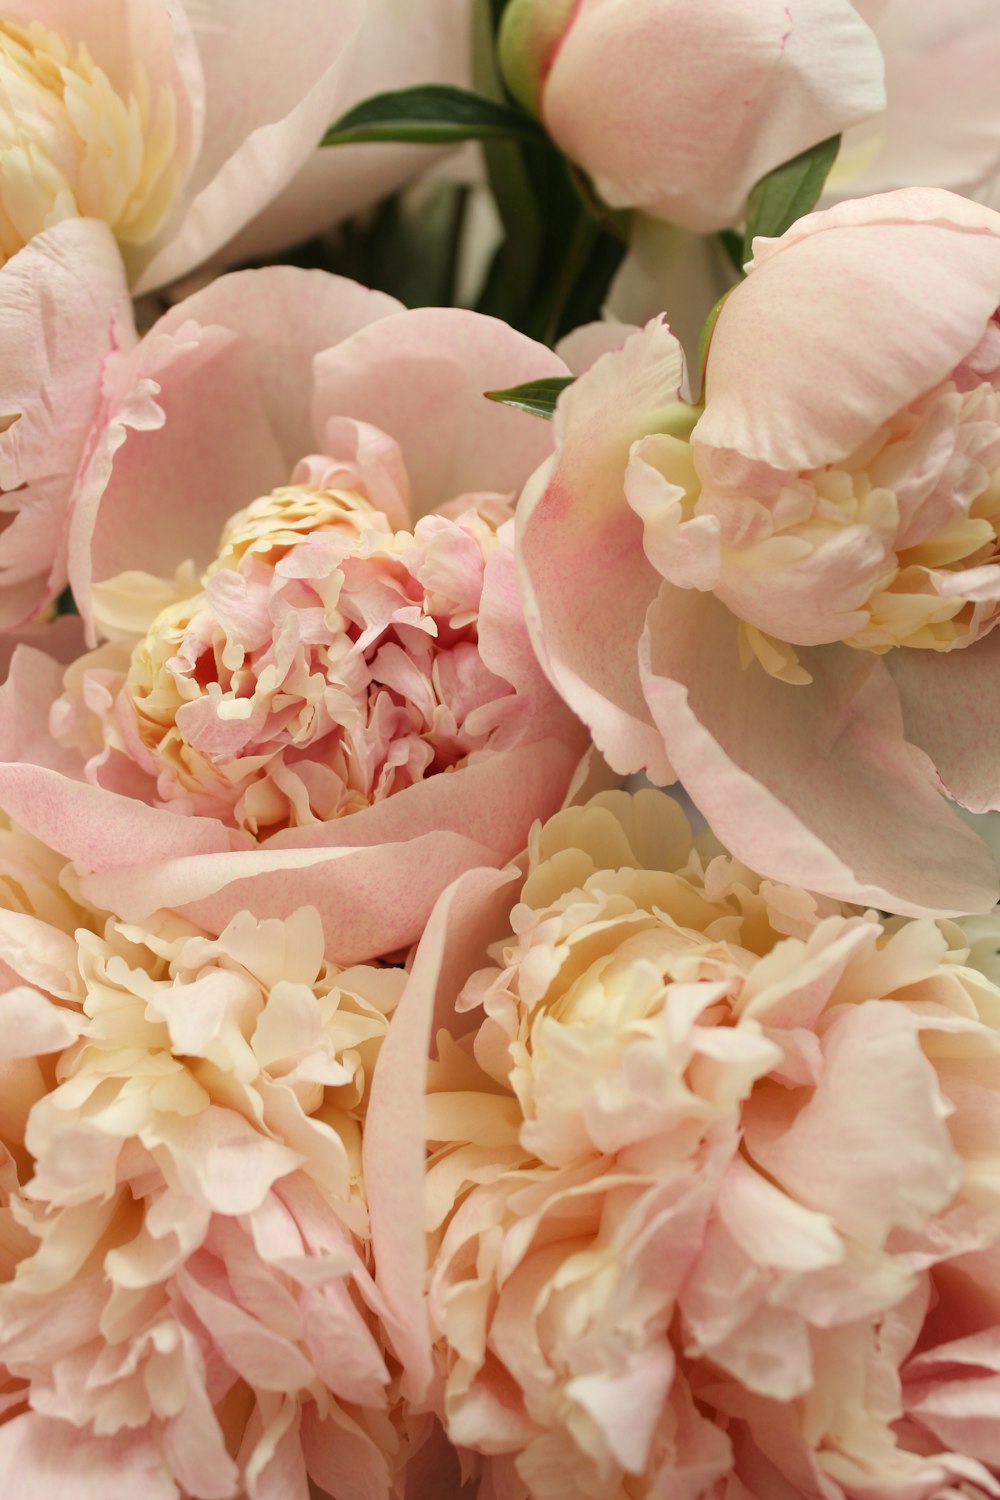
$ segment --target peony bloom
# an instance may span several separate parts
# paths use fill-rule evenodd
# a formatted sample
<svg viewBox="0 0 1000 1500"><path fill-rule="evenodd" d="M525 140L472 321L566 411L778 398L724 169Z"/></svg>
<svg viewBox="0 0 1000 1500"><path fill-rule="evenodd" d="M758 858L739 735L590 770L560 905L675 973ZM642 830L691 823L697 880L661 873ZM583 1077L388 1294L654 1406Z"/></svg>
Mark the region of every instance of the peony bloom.
<svg viewBox="0 0 1000 1500"><path fill-rule="evenodd" d="M483 885L483 871L457 881L433 914L381 1056L366 1130L366 1166L379 1277L398 1324L397 1339L467 1464L483 1473L480 1495L515 1500L650 1500L822 1495L828 1500L926 1500L946 1494L1000 1494L1000 1459L992 1413L1000 1347L1000 989L967 963L967 946L957 925L879 917L754 875L705 835L694 842L679 806L660 792L606 793L535 830L524 866ZM422 1196L402 1176L420 1165L389 1150L401 1120L429 1141ZM418 1258L404 1247L402 1227L430 1245L425 1315ZM428 1043L432 1019L444 1027L424 1085L412 1057Z"/></svg>
<svg viewBox="0 0 1000 1500"><path fill-rule="evenodd" d="M0 265L47 227L74 216L103 220L113 232L137 289L146 291L191 269L219 249L282 192L312 156L325 127L351 104L377 90L428 81L464 81L467 31L453 0L422 0L418 10L398 0L288 0L278 14L268 0L205 4L200 0L58 0L46 6L7 0L0 29ZM301 190L292 189L266 225L268 244L288 244L401 183L427 156L405 147L363 158L355 153L323 165ZM301 199L307 193L313 200L311 219Z"/></svg>
<svg viewBox="0 0 1000 1500"><path fill-rule="evenodd" d="M513 0L505 14L501 45L507 81L528 106L536 109L557 146L590 175L599 194L614 208L632 208L704 233L741 219L749 191L762 176L791 157L879 111L884 103L882 56L871 31L847 0L756 0L753 5L726 0Z"/></svg>
<svg viewBox="0 0 1000 1500"><path fill-rule="evenodd" d="M511 501L552 442L546 426L483 399L483 390L566 372L559 358L496 321L456 310L402 311L394 301L334 277L284 268L225 277L171 311L140 343L126 339L105 362L97 432L75 488L69 572L82 613L105 642L65 670L39 651L15 651L0 732L0 804L28 829L89 871L88 898L135 921L167 906L217 933L244 907L286 916L308 901L321 911L331 957L359 962L413 943L439 891L465 867L504 863L522 846L531 822L563 804L588 739L543 677L528 639L515 584Z"/></svg>
<svg viewBox="0 0 1000 1500"><path fill-rule="evenodd" d="M777 241L758 241L753 270L722 307L709 354L704 412L680 401L681 357L670 331L657 322L596 366L563 398L557 460L534 479L520 511L522 572L530 619L554 681L592 727L597 742L620 772L648 766L655 781L678 777L727 846L770 876L910 914L987 910L996 897L995 868L986 848L940 798L940 790L977 813L1000 805L991 727L1000 604L1000 216L947 193L910 189L804 218ZM608 619L622 625L608 649Z"/></svg>
<svg viewBox="0 0 1000 1500"><path fill-rule="evenodd" d="M171 915L142 928L88 906L59 858L17 830L0 831L0 1004L2 1035L0 1368L3 1372L0 1477L5 1494L83 1495L123 1500L140 1484L155 1500L303 1500L314 1491L343 1500L387 1495L408 1433L391 1408L395 1400L379 1327L380 1297L372 1281L360 1144L375 1060L405 978L399 969L333 967L323 959L323 926L308 907L281 922L239 914L215 940Z"/></svg>

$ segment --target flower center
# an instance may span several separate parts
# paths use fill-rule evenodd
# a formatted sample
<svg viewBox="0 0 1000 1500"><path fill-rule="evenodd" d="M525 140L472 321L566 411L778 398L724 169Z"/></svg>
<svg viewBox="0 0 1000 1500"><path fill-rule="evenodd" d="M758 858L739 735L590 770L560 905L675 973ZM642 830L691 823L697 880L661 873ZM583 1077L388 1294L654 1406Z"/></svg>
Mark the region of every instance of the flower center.
<svg viewBox="0 0 1000 1500"><path fill-rule="evenodd" d="M880 654L898 647L945 651L969 645L993 628L1000 616L1000 363L984 377L976 366L967 366L894 417L864 447L839 464L789 477L768 495L702 494L692 513L717 517L721 545L717 594L742 621L741 644L746 661L755 657L770 674L792 682L809 680L793 648L837 642Z"/></svg>
<svg viewBox="0 0 1000 1500"><path fill-rule="evenodd" d="M223 819L257 836L350 814L436 773L456 768L489 746L509 712L511 687L487 669L478 652L478 612L486 563L497 542L495 528L473 510L456 520L427 516L411 532L393 532L383 514L355 491L298 486L277 490L231 518L199 594L165 608L133 651L124 689L123 736L127 749L156 779L159 798Z"/></svg>
<svg viewBox="0 0 1000 1500"><path fill-rule="evenodd" d="M121 95L82 43L74 50L67 38L36 21L25 27L0 21L0 264L42 230L66 218L80 216L104 220L123 245L141 245L153 238L165 219L178 186L176 96L167 85L153 91L140 63L132 65L126 93Z"/></svg>

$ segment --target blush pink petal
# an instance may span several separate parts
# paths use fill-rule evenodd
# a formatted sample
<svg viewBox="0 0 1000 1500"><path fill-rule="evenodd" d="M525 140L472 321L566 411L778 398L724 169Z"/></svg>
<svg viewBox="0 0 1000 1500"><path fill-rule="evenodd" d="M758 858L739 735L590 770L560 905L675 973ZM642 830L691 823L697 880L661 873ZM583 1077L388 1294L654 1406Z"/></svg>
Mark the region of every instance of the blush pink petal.
<svg viewBox="0 0 1000 1500"><path fill-rule="evenodd" d="M844 459L899 410L947 376L979 342L1000 300L1000 220L991 212L945 192L914 188L836 207L804 218L779 240L756 242L753 274L729 296L715 329L707 371L706 410L693 434L703 478L739 483L755 462L783 472L810 469ZM865 348L879 351L877 359L858 357L857 330L864 327ZM873 297L870 267L878 264L879 294Z"/></svg>
<svg viewBox="0 0 1000 1500"><path fill-rule="evenodd" d="M82 612L88 615L90 585L126 569L141 569L168 576L189 557L203 568L213 556L223 525L233 513L287 479L298 460L315 448L306 399L315 354L367 323L399 310L395 300L325 273L274 267L218 279L164 316L132 353L121 356L107 378L110 388L102 433L81 480L70 542L70 578Z"/></svg>
<svg viewBox="0 0 1000 1500"><path fill-rule="evenodd" d="M374 322L333 346L333 339L315 362L314 426L320 437L328 420L344 416L368 423L392 435L402 450L412 487L413 509L416 519L456 496L483 490L485 479L491 492L517 492L531 472L550 454L552 443L547 423L483 398L486 391L569 374L566 366L558 356L498 320L459 309L423 308Z"/></svg>
<svg viewBox="0 0 1000 1500"><path fill-rule="evenodd" d="M1000 1399L1000 1329L994 1327L982 1333L954 1341L919 1354L907 1364L905 1392L907 1411L940 1441L995 1468L1000 1468L1000 1426L996 1420Z"/></svg>
<svg viewBox="0 0 1000 1500"><path fill-rule="evenodd" d="M619 349L630 336L640 330L634 323L624 322L611 318L602 321L595 321L577 328L558 341L556 351L574 375L579 375L591 367L602 355ZM656 312L663 310L658 307L644 317L643 323Z"/></svg>
<svg viewBox="0 0 1000 1500"><path fill-rule="evenodd" d="M996 206L1000 174L1000 102L993 84L1000 66L1000 14L992 0L966 0L946 12L936 0L855 0L856 7L875 33L885 57L887 106L885 113L845 132L841 158L823 197L830 202L846 196L859 197L909 184L943 187Z"/></svg>
<svg viewBox="0 0 1000 1500"><path fill-rule="evenodd" d="M1000 764L996 753L1000 699L995 687L1000 671L1000 634L996 630L967 648L946 653L895 651L885 659L901 700L908 738L929 755L949 796L976 813L1000 809Z"/></svg>
<svg viewBox="0 0 1000 1500"><path fill-rule="evenodd" d="M311 154L341 99L352 64L354 42L364 17L363 0L342 0L334 7L317 0L289 0L278 12L268 0L189 1L185 6L204 74L206 108L204 142L178 211L160 236L160 245L145 263L136 288L144 292L182 275L207 258L273 198Z"/></svg>
<svg viewBox="0 0 1000 1500"><path fill-rule="evenodd" d="M145 1500L179 1500L180 1492L167 1473L153 1444L140 1433L132 1434L126 1429L114 1437L93 1437L67 1422L60 1422L28 1412L0 1426L0 1489L4 1494L48 1500L134 1500L138 1494Z"/></svg>
<svg viewBox="0 0 1000 1500"><path fill-rule="evenodd" d="M904 739L901 714L890 678L878 658L831 648L801 653L815 679L808 689L781 683L753 664L745 670L739 661L736 620L713 598L663 584L640 647L644 689L669 758L692 800L735 855L766 875L843 899L917 915L987 911L997 899L997 873L986 846L951 812L937 791L925 757Z"/></svg>
<svg viewBox="0 0 1000 1500"><path fill-rule="evenodd" d="M636 644L660 580L642 550L642 522L625 500L624 475L633 442L656 429L677 393L683 376L683 356L667 326L654 322L617 352L597 360L580 386L570 387L560 400L555 423L559 455L533 477L522 496L517 513L518 563L525 611L535 648L550 680L591 731L596 744L614 770L624 774L646 769L655 782L668 782L674 778L643 698L635 654Z"/></svg>
<svg viewBox="0 0 1000 1500"><path fill-rule="evenodd" d="M615 207L634 206L694 230L707 231L737 222L753 184L771 168L880 109L883 101L881 60L874 37L847 0L754 0L717 0L710 8L697 0L579 0L542 89L541 114L549 132L564 151L593 177L600 194Z"/></svg>
<svg viewBox="0 0 1000 1500"><path fill-rule="evenodd" d="M240 909L266 909L271 915L288 915L306 902L316 907L323 921L329 955L345 965L408 946L419 937L438 892L466 870L483 865L497 866L514 856L523 844L525 827L536 817L545 817L558 806L580 752L552 739L513 749L448 775L432 777L347 818L319 826L310 839L298 828L257 847L224 853L191 851L194 857L171 853L164 840L153 845L147 833L141 863L130 863L128 811L106 808L105 816L115 818L123 832L103 841L103 866L83 881L87 898L104 902L134 920L162 906L175 909L212 931L219 931ZM181 829L190 822L222 830L219 824L162 813ZM50 837L67 846L73 837L49 826ZM27 799L18 802L20 822L31 815ZM121 798L125 810L135 806Z"/></svg>
<svg viewBox="0 0 1000 1500"><path fill-rule="evenodd" d="M396 1352L404 1368L404 1394L419 1408L432 1379L431 1341L424 1306L426 1255L424 1227L425 1100L427 1061L435 1020L444 1025L454 1013L454 1001L469 970L477 965L492 928L501 924L515 895L516 870L472 870L443 893L425 928L410 976L379 1058L367 1114L364 1147L365 1173L378 1282L387 1304L386 1324Z"/></svg>
<svg viewBox="0 0 1000 1500"><path fill-rule="evenodd" d="M14 628L38 612L64 587L67 575L66 542L75 478L99 409L103 363L128 330L122 326L129 304L121 261L109 230L94 221L67 220L37 236L0 270L0 329L4 350L0 384L0 491L10 492L0 518L9 516L0 551L0 629Z"/></svg>
<svg viewBox="0 0 1000 1500"><path fill-rule="evenodd" d="M291 182L225 249L226 262L262 256L305 239L397 188L441 156L440 149L411 145L364 145L314 150ZM451 0L366 0L364 20L352 51L351 64L333 112L324 124L330 124L352 105L375 94L427 83L449 83L470 88L471 36L469 8Z"/></svg>

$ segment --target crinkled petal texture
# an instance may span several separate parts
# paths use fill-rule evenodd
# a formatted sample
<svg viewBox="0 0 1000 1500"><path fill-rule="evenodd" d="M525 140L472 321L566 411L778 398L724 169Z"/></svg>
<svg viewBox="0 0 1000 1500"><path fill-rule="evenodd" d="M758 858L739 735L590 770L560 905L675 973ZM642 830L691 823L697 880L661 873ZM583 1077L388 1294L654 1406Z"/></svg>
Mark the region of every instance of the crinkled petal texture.
<svg viewBox="0 0 1000 1500"><path fill-rule="evenodd" d="M484 1474L481 1494L519 1500L622 1500L821 1495L827 1500L927 1500L945 1494L1000 1494L1000 1457L991 1420L1000 1338L1000 1028L1000 990L968 961L968 942L956 924L878 917L754 875L705 835L693 842L681 808L661 792L605 793L536 830L524 864L498 890L465 877L443 898L428 927L383 1052L388 1089L377 1078L368 1120L366 1167L379 1272L411 1368L425 1360L425 1399L442 1414L449 1437ZM388 1114L428 1143L422 1204L394 1182ZM401 1245L427 1235L429 1266L424 1300ZM443 1026L425 1076L414 1065L436 1024Z"/></svg>
<svg viewBox="0 0 1000 1500"><path fill-rule="evenodd" d="M911 915L984 910L995 900L996 874L986 850L941 799L940 790L978 812L1000 806L996 759L991 754L994 643L1000 600L1000 215L941 191L907 190L813 214L776 241L758 240L751 274L723 303L709 351L704 410L671 399L683 385L677 342L658 322L600 361L563 398L557 422L558 455L530 482L519 522L520 565L529 619L548 671L618 771L647 767L656 782L675 774L729 848L769 876Z"/></svg>
<svg viewBox="0 0 1000 1500"><path fill-rule="evenodd" d="M735 0L705 5L699 0L579 0L544 83L540 103L542 118L559 147L590 174L603 198L615 207L633 207L696 231L710 231L739 221L752 186L772 168L883 108L882 59L873 33L847 0L758 0L751 6Z"/></svg>
<svg viewBox="0 0 1000 1500"><path fill-rule="evenodd" d="M405 977L397 968L335 968L323 959L323 930L314 909L262 922L243 912L214 940L187 922L163 914L148 928L129 924L84 902L62 860L18 830L0 830L0 1007L2 1036L0 1367L3 1373L0 1473L9 1494L124 1499L139 1487L159 1500L305 1500L314 1492L346 1500L386 1498L410 1439L398 1409L379 1324L380 1300L372 1278L360 1142L375 1061Z"/></svg>
<svg viewBox="0 0 1000 1500"><path fill-rule="evenodd" d="M468 67L468 21L451 0L430 0L416 8L397 0L290 0L278 10L267 0L121 0L10 0L0 30L0 109L5 145L0 184L0 256L7 257L45 227L71 216L102 218L115 234L135 284L144 292L190 270L220 249L280 195L267 232L267 248L289 244L388 190L427 163L427 153L392 147L367 160L356 153L327 161L300 184L292 182L313 158L324 129L358 98L388 88L428 81L464 83Z"/></svg>
<svg viewBox="0 0 1000 1500"><path fill-rule="evenodd" d="M0 269L0 328L4 351L0 382L0 631L14 630L44 610L66 585L68 530L77 474L100 411L102 366L113 349L134 343L123 271L113 239L103 224L74 219L42 231Z"/></svg>
<svg viewBox="0 0 1000 1500"><path fill-rule="evenodd" d="M511 505L522 483L552 446L548 426L482 399L484 390L566 372L560 359L497 321L457 310L401 311L393 300L323 273L278 268L220 279L166 316L140 343L107 358L99 427L78 484L70 545L73 592L93 629L110 638L66 671L37 651L16 652L5 692L0 803L32 831L88 870L88 895L134 921L171 907L217 933L243 908L265 900L269 914L289 915L307 901L320 911L331 957L354 963L415 942L439 891L467 867L503 864L523 847L531 823L562 805L587 744L586 732L546 681L532 651L515 585Z"/></svg>
<svg viewBox="0 0 1000 1500"><path fill-rule="evenodd" d="M1000 208L1000 105L993 82L1000 64L1000 15L991 0L963 0L946 11L934 0L854 0L857 9L874 31L885 58L887 107L883 113L846 131L837 162L824 190L824 201L860 196L908 185L925 185L950 189Z"/></svg>

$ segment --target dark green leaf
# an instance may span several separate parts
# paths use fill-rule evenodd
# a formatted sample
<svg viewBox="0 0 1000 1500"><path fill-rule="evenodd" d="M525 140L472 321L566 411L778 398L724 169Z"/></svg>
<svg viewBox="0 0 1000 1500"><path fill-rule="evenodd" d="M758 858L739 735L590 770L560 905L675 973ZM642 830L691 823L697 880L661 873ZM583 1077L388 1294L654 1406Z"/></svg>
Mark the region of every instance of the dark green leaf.
<svg viewBox="0 0 1000 1500"><path fill-rule="evenodd" d="M562 377L537 380L504 390L497 390L484 393L488 399L549 420L553 416L559 396L573 381L574 377Z"/></svg>
<svg viewBox="0 0 1000 1500"><path fill-rule="evenodd" d="M376 95L355 106L326 131L321 142L323 146L364 142L402 142L432 144L450 144L471 139L513 139L544 144L546 137L540 127L522 110L476 93L447 85L432 84Z"/></svg>
<svg viewBox="0 0 1000 1500"><path fill-rule="evenodd" d="M759 181L751 193L748 204L746 234L744 244L744 261L752 258L752 241L757 236L777 237L781 235L798 219L813 210L840 147L840 136L836 135L809 149L775 169Z"/></svg>

